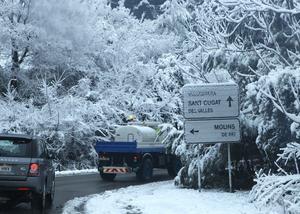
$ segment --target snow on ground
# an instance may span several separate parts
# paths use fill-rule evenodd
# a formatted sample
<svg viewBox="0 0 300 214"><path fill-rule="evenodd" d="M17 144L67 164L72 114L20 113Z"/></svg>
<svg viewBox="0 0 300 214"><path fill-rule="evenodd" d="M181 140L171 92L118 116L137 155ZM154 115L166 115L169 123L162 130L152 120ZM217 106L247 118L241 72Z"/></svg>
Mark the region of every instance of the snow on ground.
<svg viewBox="0 0 300 214"><path fill-rule="evenodd" d="M81 175L94 174L98 173L98 170L96 169L86 169L84 170L72 170L60 171L56 171L55 173L56 177L70 176L75 175Z"/></svg>
<svg viewBox="0 0 300 214"><path fill-rule="evenodd" d="M174 186L173 182L168 181L166 182L153 183L139 186L133 186L116 190L103 192L103 194L93 195L88 198L77 198L67 203L62 214L73 214L78 213L79 207L81 208L80 213L89 214L161 214L159 213L168 214L223 214L227 213L234 214L256 214L271 213L264 210L260 210L253 204L248 201L248 192L227 193L215 190L204 190L202 193L195 190L178 188Z"/></svg>

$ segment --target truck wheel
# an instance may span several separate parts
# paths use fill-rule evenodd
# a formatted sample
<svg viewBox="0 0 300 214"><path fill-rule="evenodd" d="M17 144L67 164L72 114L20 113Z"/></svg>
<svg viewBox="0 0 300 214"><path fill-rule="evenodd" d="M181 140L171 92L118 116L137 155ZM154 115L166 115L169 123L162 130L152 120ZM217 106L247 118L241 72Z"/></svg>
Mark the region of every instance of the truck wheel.
<svg viewBox="0 0 300 214"><path fill-rule="evenodd" d="M152 160L149 158L148 158L144 160L142 165L140 169L137 171L136 175L138 180L143 181L150 181L152 179L153 173L153 167Z"/></svg>
<svg viewBox="0 0 300 214"><path fill-rule="evenodd" d="M168 175L173 178L176 176L175 172L172 166L170 166L166 169L168 170Z"/></svg>
<svg viewBox="0 0 300 214"><path fill-rule="evenodd" d="M110 182L114 180L116 176L116 174L109 174L101 172L100 173L101 178L105 181L110 181Z"/></svg>
<svg viewBox="0 0 300 214"><path fill-rule="evenodd" d="M175 177L176 177L178 173L182 166L182 164L180 160L181 159L175 156L173 158L172 156L171 162L167 169L168 170L168 174L169 176L174 178Z"/></svg>

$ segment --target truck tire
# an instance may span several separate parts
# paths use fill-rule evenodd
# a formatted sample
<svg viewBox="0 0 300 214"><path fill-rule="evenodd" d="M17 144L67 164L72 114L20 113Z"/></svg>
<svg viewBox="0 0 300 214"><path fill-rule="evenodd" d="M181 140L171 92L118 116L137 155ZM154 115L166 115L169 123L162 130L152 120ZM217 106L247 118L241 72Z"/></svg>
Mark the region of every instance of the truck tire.
<svg viewBox="0 0 300 214"><path fill-rule="evenodd" d="M138 180L141 181L150 181L152 179L153 173L153 164L151 159L150 158L146 158L143 162L141 168L137 171L136 175Z"/></svg>
<svg viewBox="0 0 300 214"><path fill-rule="evenodd" d="M168 175L173 178L176 176L175 172L172 166L170 166L166 169L168 170Z"/></svg>
<svg viewBox="0 0 300 214"><path fill-rule="evenodd" d="M100 177L101 175L102 180L106 181L110 181L111 182L112 180L113 182L116 176L116 174L111 174L100 172Z"/></svg>
<svg viewBox="0 0 300 214"><path fill-rule="evenodd" d="M177 176L178 173L182 166L182 164L179 157L175 156L174 155L171 159L171 161L167 169L168 171L168 175L173 178Z"/></svg>

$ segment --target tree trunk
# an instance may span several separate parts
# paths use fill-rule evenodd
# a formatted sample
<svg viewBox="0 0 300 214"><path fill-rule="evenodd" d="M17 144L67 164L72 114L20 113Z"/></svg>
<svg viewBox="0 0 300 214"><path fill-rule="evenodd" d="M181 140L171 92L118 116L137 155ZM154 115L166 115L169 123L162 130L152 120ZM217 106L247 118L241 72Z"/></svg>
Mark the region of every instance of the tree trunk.
<svg viewBox="0 0 300 214"><path fill-rule="evenodd" d="M19 73L20 69L19 56L18 52L16 50L12 50L12 59L11 74L10 83L10 87L12 87L12 89L17 89L18 85L18 82L17 77Z"/></svg>

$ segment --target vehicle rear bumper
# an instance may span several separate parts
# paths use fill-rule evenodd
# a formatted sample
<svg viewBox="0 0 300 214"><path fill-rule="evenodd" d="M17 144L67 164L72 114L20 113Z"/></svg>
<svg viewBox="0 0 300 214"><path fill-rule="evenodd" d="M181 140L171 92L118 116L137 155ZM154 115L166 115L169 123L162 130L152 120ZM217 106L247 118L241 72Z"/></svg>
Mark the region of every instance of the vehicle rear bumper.
<svg viewBox="0 0 300 214"><path fill-rule="evenodd" d="M113 174L122 174L131 173L133 171L132 168L128 167L124 167L110 166L105 166L100 169L100 170L104 172L102 173Z"/></svg>
<svg viewBox="0 0 300 214"><path fill-rule="evenodd" d="M41 177L28 177L27 179L22 181L6 180L0 180L0 196L2 193L6 194L9 192L30 192L41 193L42 191L42 186L43 184L40 178Z"/></svg>

